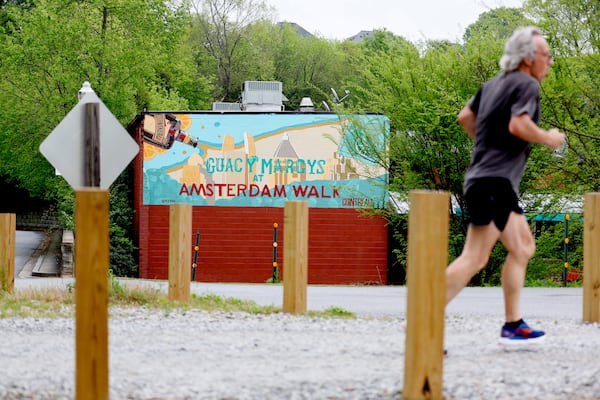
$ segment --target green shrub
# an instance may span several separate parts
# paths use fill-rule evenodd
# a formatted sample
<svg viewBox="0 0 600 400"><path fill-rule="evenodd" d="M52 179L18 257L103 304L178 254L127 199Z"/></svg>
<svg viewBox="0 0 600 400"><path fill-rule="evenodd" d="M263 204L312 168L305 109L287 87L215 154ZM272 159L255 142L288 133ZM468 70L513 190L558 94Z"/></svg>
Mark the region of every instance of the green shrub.
<svg viewBox="0 0 600 400"><path fill-rule="evenodd" d="M110 209L109 214L110 222L109 233L110 255L110 270L115 276L126 277L137 277L138 267L135 256L136 249L133 243L133 217L134 213L132 201L132 185L128 172L124 172L110 187ZM70 187L62 185L60 195L61 199L58 203L59 220L63 228L75 231L75 193Z"/></svg>
<svg viewBox="0 0 600 400"><path fill-rule="evenodd" d="M553 286L562 285L565 256L565 222L547 223L542 226L536 239L536 252L529 264L526 279L526 286ZM583 265L583 224L580 217L569 219L567 236L569 239L567 255L568 269L581 269Z"/></svg>
<svg viewBox="0 0 600 400"><path fill-rule="evenodd" d="M545 287L562 286L563 282L565 234L565 222L545 222L536 231L536 253L528 265L525 285L532 287ZM406 276L407 226L407 215L394 214L388 217L390 232L390 269L388 273L388 283L393 284L404 284ZM469 286L501 286L501 272L506 258L507 252L502 243L498 242L493 249L486 267L472 278ZM568 226L568 235L569 239L567 257L568 269L583 269L583 225L582 220L578 215L570 218ZM462 250L466 236L466 221L456 216L450 220L449 252L449 263L458 256ZM580 285L580 279L576 282L569 282L569 286Z"/></svg>

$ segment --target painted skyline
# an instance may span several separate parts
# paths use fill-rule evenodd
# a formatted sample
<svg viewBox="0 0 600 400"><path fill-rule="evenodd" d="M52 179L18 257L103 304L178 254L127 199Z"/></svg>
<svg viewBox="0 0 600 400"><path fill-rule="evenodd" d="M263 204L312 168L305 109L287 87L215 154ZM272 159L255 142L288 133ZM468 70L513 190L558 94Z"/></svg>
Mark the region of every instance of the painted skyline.
<svg viewBox="0 0 600 400"><path fill-rule="evenodd" d="M166 149L149 142L144 142L144 204L192 203L196 205L235 206L282 206L286 200L308 200L310 207L336 208L343 207L347 208L382 207L387 201L387 170L348 150L356 143L356 135L369 135L384 148L387 144L389 125L387 118L376 114L359 115L349 118L330 113L196 113L175 115L181 130L180 137Z"/></svg>

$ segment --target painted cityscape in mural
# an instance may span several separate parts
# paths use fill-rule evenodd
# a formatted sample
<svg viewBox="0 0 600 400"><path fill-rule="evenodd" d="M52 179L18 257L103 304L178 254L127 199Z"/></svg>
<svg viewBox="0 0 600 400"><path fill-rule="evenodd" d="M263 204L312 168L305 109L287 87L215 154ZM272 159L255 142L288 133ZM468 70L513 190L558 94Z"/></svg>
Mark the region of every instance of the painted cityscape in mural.
<svg viewBox="0 0 600 400"><path fill-rule="evenodd" d="M356 150L367 139L383 152L387 146L389 123L387 117L377 114L342 116L332 113L226 113L192 113L186 114L148 113L144 115L144 204L161 205L188 203L195 205L230 206L265 206L282 207L287 200L307 200L310 207L327 208L382 208L387 202L387 170L371 161L372 156Z"/></svg>

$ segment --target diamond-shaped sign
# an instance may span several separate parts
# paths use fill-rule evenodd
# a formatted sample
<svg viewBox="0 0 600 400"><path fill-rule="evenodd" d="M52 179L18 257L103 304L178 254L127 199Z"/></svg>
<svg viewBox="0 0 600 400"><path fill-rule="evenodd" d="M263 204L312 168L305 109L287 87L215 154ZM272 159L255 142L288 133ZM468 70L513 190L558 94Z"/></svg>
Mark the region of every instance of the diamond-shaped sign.
<svg viewBox="0 0 600 400"><path fill-rule="evenodd" d="M85 108L87 103L99 103L99 128L100 168L100 188L107 189L121 173L130 162L139 153L139 147L115 117L93 91L86 94L40 145L40 151L46 158L74 189L84 187L85 171L84 144Z"/></svg>

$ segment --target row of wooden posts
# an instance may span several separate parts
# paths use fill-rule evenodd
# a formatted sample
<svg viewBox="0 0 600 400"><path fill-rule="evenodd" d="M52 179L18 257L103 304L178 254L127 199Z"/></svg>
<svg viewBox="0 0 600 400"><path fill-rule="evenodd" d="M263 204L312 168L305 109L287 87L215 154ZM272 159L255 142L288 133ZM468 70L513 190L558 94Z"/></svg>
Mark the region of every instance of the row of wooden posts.
<svg viewBox="0 0 600 400"><path fill-rule="evenodd" d="M308 241L308 203L303 201L291 201L284 204L284 258L283 263L286 267L286 274L283 283L283 311L287 313L303 313L307 311ZM190 298L192 256L190 250L190 243L192 243L192 204L175 204L170 206L169 215L169 224L168 297L171 301L187 302Z"/></svg>
<svg viewBox="0 0 600 400"><path fill-rule="evenodd" d="M445 270L448 260L449 194L445 192L413 191L410 196L408 251L406 330L403 399L442 399L443 344L445 296ZM100 189L83 189L76 192L76 221L75 262L77 266L75 298L76 356L76 399L104 400L109 398L108 347L108 287L109 246L108 191ZM306 313L308 260L308 203L301 201L289 201L284 205L284 250L283 311L287 313ZM187 302L190 298L191 272L192 206L188 204L170 205L169 225L169 281L168 296L171 301ZM583 322L600 322L600 193L585 194L584 217L584 237ZM15 214L0 214L0 274L2 291L14 290Z"/></svg>

